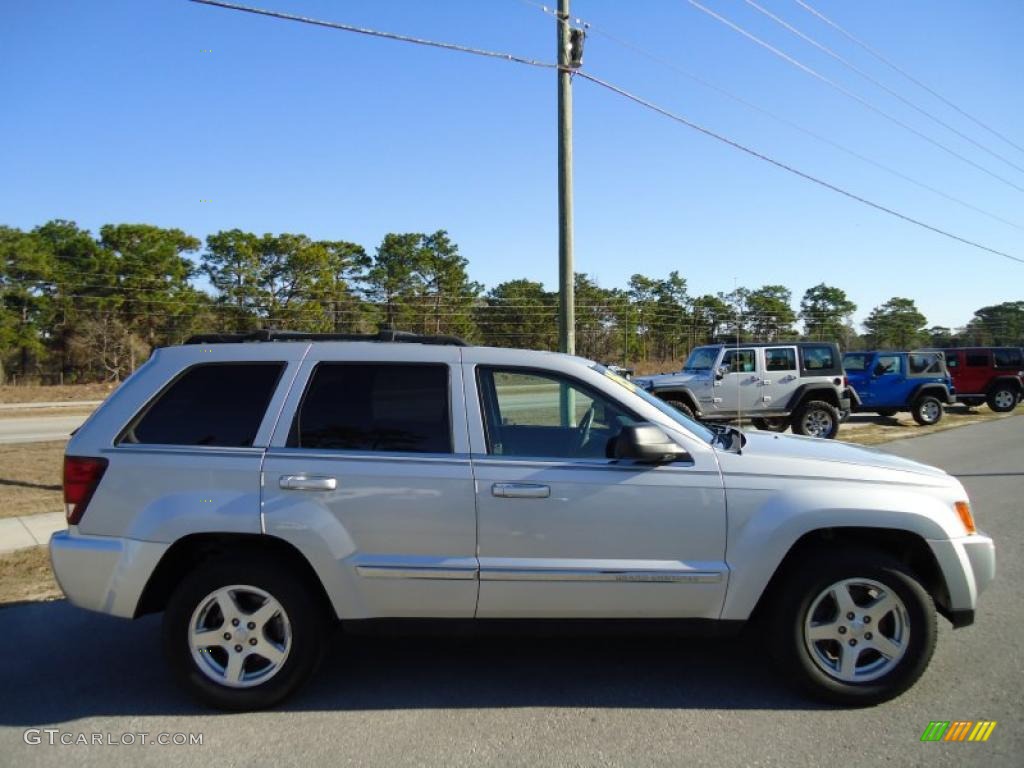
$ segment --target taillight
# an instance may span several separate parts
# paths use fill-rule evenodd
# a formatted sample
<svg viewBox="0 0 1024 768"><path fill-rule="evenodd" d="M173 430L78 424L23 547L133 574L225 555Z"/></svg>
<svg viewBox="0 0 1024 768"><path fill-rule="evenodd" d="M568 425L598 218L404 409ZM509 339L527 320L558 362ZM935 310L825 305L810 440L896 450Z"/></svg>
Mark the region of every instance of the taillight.
<svg viewBox="0 0 1024 768"><path fill-rule="evenodd" d="M81 519L103 475L108 464L108 460L101 458L65 456L64 465L63 488L66 513L66 518L69 525L77 525Z"/></svg>

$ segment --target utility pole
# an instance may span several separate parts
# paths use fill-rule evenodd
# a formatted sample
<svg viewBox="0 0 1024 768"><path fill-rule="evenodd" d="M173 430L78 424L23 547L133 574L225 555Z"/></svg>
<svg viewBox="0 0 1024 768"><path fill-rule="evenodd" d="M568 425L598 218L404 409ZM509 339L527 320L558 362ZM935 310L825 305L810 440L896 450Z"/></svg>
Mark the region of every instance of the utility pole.
<svg viewBox="0 0 1024 768"><path fill-rule="evenodd" d="M572 98L571 67L574 58L580 59L571 52L572 45L569 12L569 0L559 0L556 21L557 36L558 90L558 212L559 260L559 350L564 353L575 354L575 320L573 242L572 138ZM582 41L580 37L578 51L582 52Z"/></svg>

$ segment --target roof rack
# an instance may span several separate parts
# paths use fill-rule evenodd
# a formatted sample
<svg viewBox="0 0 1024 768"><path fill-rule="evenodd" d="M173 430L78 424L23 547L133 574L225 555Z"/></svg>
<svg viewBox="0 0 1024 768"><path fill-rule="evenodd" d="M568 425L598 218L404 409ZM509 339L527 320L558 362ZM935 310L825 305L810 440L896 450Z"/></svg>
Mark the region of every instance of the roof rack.
<svg viewBox="0 0 1024 768"><path fill-rule="evenodd" d="M220 333L192 335L184 344L206 344L290 341L332 341L355 342L396 342L435 345L468 346L466 341L456 336L440 335L423 335L410 332L390 330L382 330L375 334L324 333L263 329L242 333Z"/></svg>

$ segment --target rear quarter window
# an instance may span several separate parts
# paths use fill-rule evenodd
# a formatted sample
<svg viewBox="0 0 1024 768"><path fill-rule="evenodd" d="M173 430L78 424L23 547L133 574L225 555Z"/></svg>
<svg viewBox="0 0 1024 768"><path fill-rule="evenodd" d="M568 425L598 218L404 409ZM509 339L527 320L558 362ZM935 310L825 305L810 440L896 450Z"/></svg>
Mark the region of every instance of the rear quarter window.
<svg viewBox="0 0 1024 768"><path fill-rule="evenodd" d="M836 369L838 366L834 350L831 346L807 346L802 349L803 364L804 369L810 372L817 371L826 371Z"/></svg>
<svg viewBox="0 0 1024 768"><path fill-rule="evenodd" d="M993 354L994 366L999 367L1021 369L1024 365L1024 359L1022 359L1022 353L1020 349L1002 349L1000 350L993 350Z"/></svg>
<svg viewBox="0 0 1024 768"><path fill-rule="evenodd" d="M383 364L322 362L313 370L308 386L292 424L287 443L288 447L333 450L432 453L453 453L450 412L449 371L445 364Z"/></svg>
<svg viewBox="0 0 1024 768"><path fill-rule="evenodd" d="M260 362L256 363L206 363L193 366L185 370L135 417L119 438L118 444L155 444L201 446L248 447L252 445L286 363L280 362Z"/></svg>

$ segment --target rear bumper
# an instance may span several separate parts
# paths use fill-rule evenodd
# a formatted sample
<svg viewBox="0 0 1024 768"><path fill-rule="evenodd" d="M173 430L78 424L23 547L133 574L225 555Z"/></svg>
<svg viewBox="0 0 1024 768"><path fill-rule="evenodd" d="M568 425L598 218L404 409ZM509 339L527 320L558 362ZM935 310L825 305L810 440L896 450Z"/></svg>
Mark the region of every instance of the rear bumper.
<svg viewBox="0 0 1024 768"><path fill-rule="evenodd" d="M996 564L995 546L992 539L982 533L954 539L942 540L929 540L928 543L944 576L949 596L949 604L945 609L955 628L972 624L979 596L994 579Z"/></svg>
<svg viewBox="0 0 1024 768"><path fill-rule="evenodd" d="M90 610L128 618L134 617L139 599L153 571L170 545L121 538L80 535L74 527L52 535L49 546L52 568L60 587L72 604Z"/></svg>

